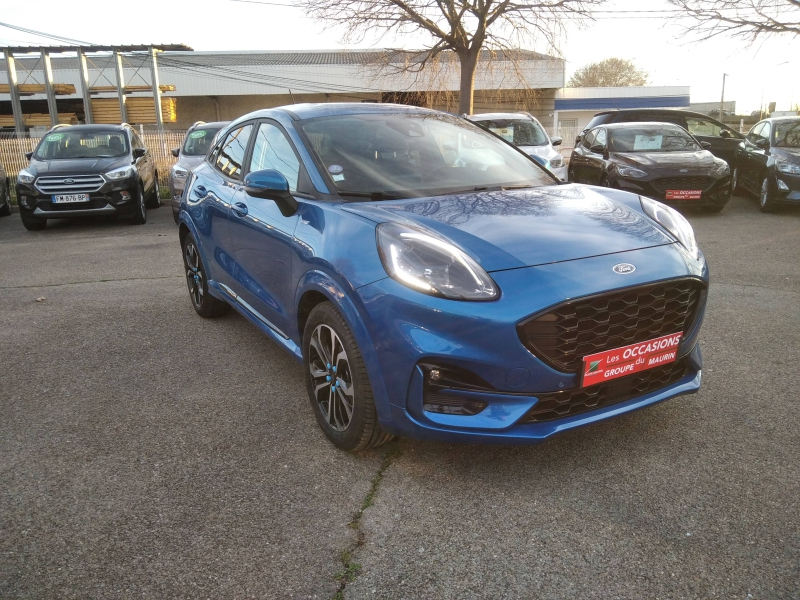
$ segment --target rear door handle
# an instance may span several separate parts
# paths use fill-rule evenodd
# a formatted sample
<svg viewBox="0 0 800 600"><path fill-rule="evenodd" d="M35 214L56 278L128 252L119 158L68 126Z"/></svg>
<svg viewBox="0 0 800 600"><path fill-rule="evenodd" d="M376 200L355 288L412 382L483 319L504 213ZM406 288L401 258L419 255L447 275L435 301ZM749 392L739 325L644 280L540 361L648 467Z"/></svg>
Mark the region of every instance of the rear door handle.
<svg viewBox="0 0 800 600"><path fill-rule="evenodd" d="M246 216L248 213L248 209L247 205L243 202L236 202L231 207L234 213L235 213L239 216Z"/></svg>

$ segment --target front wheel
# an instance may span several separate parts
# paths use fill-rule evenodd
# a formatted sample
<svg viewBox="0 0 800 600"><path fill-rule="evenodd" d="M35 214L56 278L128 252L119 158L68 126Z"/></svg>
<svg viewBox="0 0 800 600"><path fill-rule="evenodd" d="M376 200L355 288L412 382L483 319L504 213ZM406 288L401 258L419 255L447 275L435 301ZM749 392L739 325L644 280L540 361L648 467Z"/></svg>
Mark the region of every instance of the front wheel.
<svg viewBox="0 0 800 600"><path fill-rule="evenodd" d="M313 309L305 326L303 340L303 351L308 395L319 426L332 443L343 450L356 451L378 446L390 440L393 436L383 431L379 425L373 396L363 359L348 325L331 303L324 302Z"/></svg>
<svg viewBox="0 0 800 600"><path fill-rule="evenodd" d="M143 186L140 181L138 189L137 198L135 199L136 205L134 214L132 219L133 223L138 225L146 223L147 219L146 199L145 196Z"/></svg>
<svg viewBox="0 0 800 600"><path fill-rule="evenodd" d="M776 206L774 200L774 192L770 183L768 176L763 178L759 198L760 210L764 213L770 213L776 211Z"/></svg>

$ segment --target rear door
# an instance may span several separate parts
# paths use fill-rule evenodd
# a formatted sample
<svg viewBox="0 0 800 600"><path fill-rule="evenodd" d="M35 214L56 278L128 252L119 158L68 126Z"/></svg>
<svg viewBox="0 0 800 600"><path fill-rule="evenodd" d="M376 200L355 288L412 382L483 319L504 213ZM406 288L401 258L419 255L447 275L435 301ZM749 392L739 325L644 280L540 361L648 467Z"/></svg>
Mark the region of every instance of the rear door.
<svg viewBox="0 0 800 600"><path fill-rule="evenodd" d="M739 145L744 138L741 134L728 127L708 119L692 116L686 116L687 130L701 142L708 142L711 146L707 149L717 157L723 159L732 167L734 164L737 151Z"/></svg>
<svg viewBox="0 0 800 600"><path fill-rule="evenodd" d="M587 158L591 152L589 149L594 142L595 134L595 130L590 130L582 136L581 142L575 147L571 156L569 170L571 173L571 180L578 183L588 183L587 176L589 162Z"/></svg>
<svg viewBox="0 0 800 600"><path fill-rule="evenodd" d="M602 145L604 150L600 152L589 151L586 156L586 161L585 182L594 185L600 185L604 177L606 165L605 154L605 150L607 147L607 133L605 128L598 128L595 132L593 143L594 146Z"/></svg>
<svg viewBox="0 0 800 600"><path fill-rule="evenodd" d="M753 192L757 192L761 182L756 183L758 176L758 168L759 162L758 153L763 151L756 144L760 137L766 122L760 122L753 127L748 134L742 149L740 150L739 159L737 162L738 174L739 180L743 186Z"/></svg>

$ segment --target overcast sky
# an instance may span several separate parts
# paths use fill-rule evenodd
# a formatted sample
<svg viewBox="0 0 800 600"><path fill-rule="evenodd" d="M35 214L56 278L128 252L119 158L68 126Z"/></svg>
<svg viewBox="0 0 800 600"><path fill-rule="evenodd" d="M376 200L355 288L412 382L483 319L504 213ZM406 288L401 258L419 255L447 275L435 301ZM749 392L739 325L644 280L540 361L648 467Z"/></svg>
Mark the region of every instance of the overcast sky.
<svg viewBox="0 0 800 600"><path fill-rule="evenodd" d="M184 43L198 50L293 50L342 48L341 32L305 18L301 9L231 0L171 0L167 1L139 0L133 5L111 3L106 0L35 0L35 11L30 2L0 0L0 21L87 42L110 44ZM788 110L791 104L800 102L800 41L787 37L771 39L753 46L727 39L696 43L681 35L681 23L638 13L598 13L596 21L571 26L559 48L567 63L567 76L583 65L610 57L628 58L650 73L650 85L689 85L693 102L720 101L722 73L728 73L724 98L737 101L737 112L748 113L771 101L778 102L777 110ZM603 11L637 11L669 8L663 0L609 0ZM0 27L0 45L47 43L43 38ZM417 48L424 46L425 37L409 37L383 40L381 46ZM353 47L374 47L375 40L367 40ZM291 4L291 0L265 0L280 4ZM534 50L548 51L543 45Z"/></svg>

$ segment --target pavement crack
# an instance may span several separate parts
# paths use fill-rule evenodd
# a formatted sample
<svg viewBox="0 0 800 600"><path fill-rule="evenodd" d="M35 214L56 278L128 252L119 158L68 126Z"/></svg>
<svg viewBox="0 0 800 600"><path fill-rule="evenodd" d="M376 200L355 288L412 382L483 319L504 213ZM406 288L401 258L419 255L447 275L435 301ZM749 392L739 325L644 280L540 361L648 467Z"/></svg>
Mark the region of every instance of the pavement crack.
<svg viewBox="0 0 800 600"><path fill-rule="evenodd" d="M116 278L69 282L49 284L26 285L14 286L0 286L0 290L29 289L47 288L86 284L113 282L138 281L146 281L170 279L182 279L184 275L173 275L171 276L141 277L127 278Z"/></svg>
<svg viewBox="0 0 800 600"><path fill-rule="evenodd" d="M342 569L333 577L340 585L331 600L344 600L344 593L347 585L355 580L361 572L362 565L353 561L353 555L357 549L365 544L364 533L360 529L361 520L366 510L372 506L385 472L402 453L397 440L387 444L382 462L371 482L370 488L364 499L360 508L354 515L348 527L356 531L356 541L340 554Z"/></svg>

